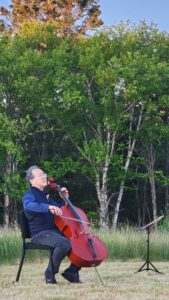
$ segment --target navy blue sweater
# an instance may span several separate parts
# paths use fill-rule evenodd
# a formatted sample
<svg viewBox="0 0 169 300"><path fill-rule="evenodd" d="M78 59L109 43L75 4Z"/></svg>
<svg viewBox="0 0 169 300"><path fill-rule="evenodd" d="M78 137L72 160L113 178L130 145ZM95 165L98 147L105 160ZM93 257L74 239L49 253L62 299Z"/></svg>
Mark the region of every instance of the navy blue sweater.
<svg viewBox="0 0 169 300"><path fill-rule="evenodd" d="M57 203L51 199L47 197L46 192L42 191L35 187L31 187L28 191L24 193L22 200L25 214L29 222L30 231L31 233L31 237L35 236L38 233L45 230L56 229L56 224L55 226L53 214L49 211L49 205L54 205L59 207L63 206Z"/></svg>

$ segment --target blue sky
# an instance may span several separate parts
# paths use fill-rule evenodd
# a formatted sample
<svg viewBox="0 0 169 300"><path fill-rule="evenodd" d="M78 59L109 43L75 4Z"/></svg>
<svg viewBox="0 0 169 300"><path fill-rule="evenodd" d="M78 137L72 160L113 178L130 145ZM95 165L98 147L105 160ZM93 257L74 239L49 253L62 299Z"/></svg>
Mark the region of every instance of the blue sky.
<svg viewBox="0 0 169 300"><path fill-rule="evenodd" d="M101 9L102 13L102 18L104 22L104 25L108 26L110 25L119 23L121 21L125 21L129 19L135 24L138 24L140 20L145 20L149 24L152 22L156 24L160 31L165 31L169 32L169 0L100 0ZM0 5L7 5L11 0L0 0Z"/></svg>
<svg viewBox="0 0 169 300"><path fill-rule="evenodd" d="M169 0L101 0L100 3L101 4L102 18L104 21L105 25L117 24L121 21L124 21L130 19L133 23L138 24L140 20L145 20L148 24L155 23L160 31L165 31L169 32Z"/></svg>

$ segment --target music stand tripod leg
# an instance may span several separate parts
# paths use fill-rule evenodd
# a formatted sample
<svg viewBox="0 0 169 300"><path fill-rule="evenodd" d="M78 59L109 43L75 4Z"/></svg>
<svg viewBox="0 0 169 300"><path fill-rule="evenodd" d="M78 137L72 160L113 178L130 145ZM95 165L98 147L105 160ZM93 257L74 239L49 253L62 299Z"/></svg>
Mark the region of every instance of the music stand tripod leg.
<svg viewBox="0 0 169 300"><path fill-rule="evenodd" d="M147 268L145 269L143 269L144 267L147 263L147 260L139 269L137 272L141 272L142 271L147 270Z"/></svg>
<svg viewBox="0 0 169 300"><path fill-rule="evenodd" d="M149 268L149 270L151 270L157 272L161 274L164 274L162 272L158 271L158 270L149 260L149 264L153 267L153 269Z"/></svg>
<svg viewBox="0 0 169 300"><path fill-rule="evenodd" d="M147 231L147 257L145 262L142 266L138 271L138 272L146 270L148 271L149 269L149 237L150 231L148 226ZM143 267L146 265L146 268Z"/></svg>
<svg viewBox="0 0 169 300"><path fill-rule="evenodd" d="M150 251L149 244L150 226L149 226L145 229L147 229L147 258L145 262L137 272L140 272L146 270L146 271L151 270L162 274L162 273L158 271L156 267L152 264L149 258L150 254L149 256ZM153 268L152 270L149 266L149 263ZM145 264L146 266L148 267L144 268Z"/></svg>

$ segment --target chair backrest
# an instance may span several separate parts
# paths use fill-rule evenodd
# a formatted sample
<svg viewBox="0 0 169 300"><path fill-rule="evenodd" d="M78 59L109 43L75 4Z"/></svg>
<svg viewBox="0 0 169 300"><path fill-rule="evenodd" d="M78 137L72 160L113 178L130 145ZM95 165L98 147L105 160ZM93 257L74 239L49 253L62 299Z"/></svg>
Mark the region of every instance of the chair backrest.
<svg viewBox="0 0 169 300"><path fill-rule="evenodd" d="M20 210L22 211L19 211L18 215L19 225L20 223L22 237L23 239L30 238L31 238L31 236L29 226L28 221L25 215L24 210Z"/></svg>

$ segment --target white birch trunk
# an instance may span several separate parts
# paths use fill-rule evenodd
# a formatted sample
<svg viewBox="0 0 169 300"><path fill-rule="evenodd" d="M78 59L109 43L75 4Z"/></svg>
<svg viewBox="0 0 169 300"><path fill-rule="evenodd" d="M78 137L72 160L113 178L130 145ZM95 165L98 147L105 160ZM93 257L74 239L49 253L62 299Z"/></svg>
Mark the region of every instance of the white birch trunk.
<svg viewBox="0 0 169 300"><path fill-rule="evenodd" d="M9 193L7 188L5 188L4 191L4 210L3 223L4 227L9 227L10 219L10 200ZM4 176L10 176L11 173L15 172L16 168L16 163L15 165L14 160L12 156L11 155L7 155L6 162L6 168Z"/></svg>
<svg viewBox="0 0 169 300"><path fill-rule="evenodd" d="M109 216L108 209L109 201L106 189L105 188L105 187L100 188L100 185L98 180L96 183L96 188L97 194L100 204L99 214L100 220L100 228L104 230L108 229L109 225Z"/></svg>
<svg viewBox="0 0 169 300"><path fill-rule="evenodd" d="M153 217L154 221L157 217L157 208L156 193L155 180L153 174L150 176L151 195L152 199L152 203Z"/></svg>
<svg viewBox="0 0 169 300"><path fill-rule="evenodd" d="M153 147L152 143L150 143L147 148L147 167L149 175L150 184L151 188L152 208L153 212L153 219L156 219L157 217L157 209L156 192L155 179L154 175L155 163L155 156Z"/></svg>
<svg viewBox="0 0 169 300"><path fill-rule="evenodd" d="M86 159L91 166L95 174L95 184L97 196L100 204L99 210L100 226L103 229L107 229L109 226L109 214L108 209L111 198L111 194L109 197L107 186L108 178L108 173L111 159L113 155L115 145L116 133L115 131L112 135L110 128L107 128L106 150L106 154L104 163L101 171L100 167L93 157L89 156L87 156L83 150L76 144L75 143L76 147L84 158ZM98 126L97 134L98 132L98 137L101 141L102 140L101 133L100 134L100 129ZM87 140L86 138L86 142L87 144Z"/></svg>
<svg viewBox="0 0 169 300"><path fill-rule="evenodd" d="M119 214L120 206L121 204L124 191L124 188L125 180L122 180L120 184L120 187L118 196L115 207L115 211L113 215L112 223L112 227L115 228L117 227L118 218ZM136 139L134 139L131 143L131 136L132 124L133 120L131 120L130 126L129 143L128 151L125 165L124 167L125 173L127 172L135 146L136 142ZM139 131L141 123L142 117L143 108L142 110L141 108L140 114L138 120L136 131L137 132Z"/></svg>
<svg viewBox="0 0 169 300"><path fill-rule="evenodd" d="M9 208L10 202L9 195L6 193L4 193L4 213L3 220L3 224L5 228L9 227Z"/></svg>

